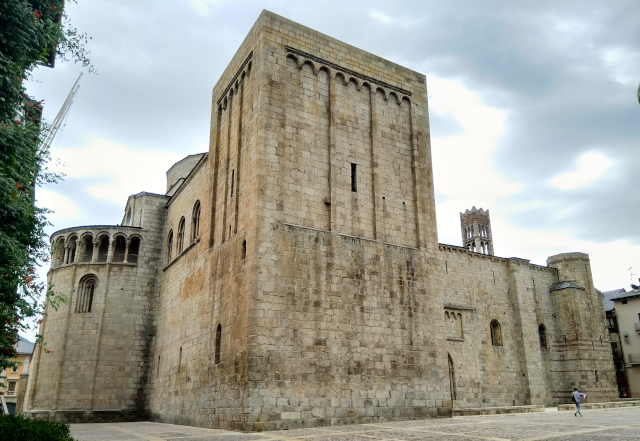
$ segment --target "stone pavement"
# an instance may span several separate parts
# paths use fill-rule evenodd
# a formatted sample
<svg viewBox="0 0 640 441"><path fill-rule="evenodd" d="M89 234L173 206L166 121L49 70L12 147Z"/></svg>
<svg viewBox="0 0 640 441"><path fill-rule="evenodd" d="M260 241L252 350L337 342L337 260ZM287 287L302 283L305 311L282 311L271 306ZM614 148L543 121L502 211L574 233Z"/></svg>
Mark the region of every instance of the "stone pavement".
<svg viewBox="0 0 640 441"><path fill-rule="evenodd" d="M363 441L386 440L493 440L541 440L552 439L558 441L607 440L640 440L640 408L623 408L585 411L583 417L574 417L573 412L554 412L431 419L373 424L369 424L255 433L244 433L149 422L129 423L71 424L71 435L78 441L142 441L276 441Z"/></svg>

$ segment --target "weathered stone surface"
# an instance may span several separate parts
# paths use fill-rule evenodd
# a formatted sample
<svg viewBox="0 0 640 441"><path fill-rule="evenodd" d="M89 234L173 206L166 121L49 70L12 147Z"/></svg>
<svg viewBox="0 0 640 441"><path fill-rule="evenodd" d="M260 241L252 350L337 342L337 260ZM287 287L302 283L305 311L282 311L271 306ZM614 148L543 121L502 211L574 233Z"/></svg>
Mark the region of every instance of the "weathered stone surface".
<svg viewBox="0 0 640 441"><path fill-rule="evenodd" d="M207 156L189 157L172 167L170 197L140 193L129 198L122 227L80 227L56 233L51 240L69 248L50 272L51 283L74 301L48 314L42 328L52 353L38 350L26 400L29 413L64 419L150 418L156 421L239 430L271 430L450 416L453 408L548 405L568 402L573 386L587 391L593 400L612 400L616 390L601 301L595 297L587 255L576 253L553 256L546 268L518 258L502 258L437 243L425 76L265 11L259 18L213 90L210 148ZM108 251L97 248L86 263L82 246L77 247L78 261L69 262L70 246L88 235L94 238L141 238L137 262L119 262L117 239ZM83 279L90 274L98 279L92 311L77 312ZM585 289L568 287L550 292L558 281L572 281Z"/></svg>

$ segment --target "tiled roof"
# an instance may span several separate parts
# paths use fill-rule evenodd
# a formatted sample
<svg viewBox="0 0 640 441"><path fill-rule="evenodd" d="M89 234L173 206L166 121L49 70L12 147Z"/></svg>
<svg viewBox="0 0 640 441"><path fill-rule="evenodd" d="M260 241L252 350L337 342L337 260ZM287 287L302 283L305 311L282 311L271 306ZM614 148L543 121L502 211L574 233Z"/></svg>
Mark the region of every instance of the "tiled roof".
<svg viewBox="0 0 640 441"><path fill-rule="evenodd" d="M19 335L19 340L17 344L15 346L18 353L19 354L31 354L33 351L35 345L36 344L29 341L23 337Z"/></svg>
<svg viewBox="0 0 640 441"><path fill-rule="evenodd" d="M640 290L634 289L634 290L626 292L615 293L608 297L608 300L610 300L612 305L610 310L609 310L605 301L605 311L610 311L614 309L613 306L613 301L616 300L634 297L639 297L640 295Z"/></svg>
<svg viewBox="0 0 640 441"><path fill-rule="evenodd" d="M604 307L605 311L608 312L613 311L614 305L613 299L622 293L626 292L624 288L602 292Z"/></svg>

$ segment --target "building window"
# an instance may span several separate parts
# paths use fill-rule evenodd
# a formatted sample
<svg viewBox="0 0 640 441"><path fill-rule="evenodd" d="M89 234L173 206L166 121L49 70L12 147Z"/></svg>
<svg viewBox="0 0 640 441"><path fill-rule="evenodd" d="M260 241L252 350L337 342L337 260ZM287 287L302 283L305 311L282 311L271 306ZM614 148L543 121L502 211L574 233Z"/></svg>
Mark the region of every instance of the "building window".
<svg viewBox="0 0 640 441"><path fill-rule="evenodd" d="M192 222L192 241L194 241L199 238L199 223L201 207L200 206L200 201L198 200L195 204L193 209Z"/></svg>
<svg viewBox="0 0 640 441"><path fill-rule="evenodd" d="M68 245L67 262L65 263L70 264L75 263L77 242L77 237L73 237L68 240Z"/></svg>
<svg viewBox="0 0 640 441"><path fill-rule="evenodd" d="M185 218L183 216L180 220L178 229L177 246L177 252L178 256L183 250L184 246L185 222Z"/></svg>
<svg viewBox="0 0 640 441"><path fill-rule="evenodd" d="M9 381L8 383L7 392L7 396L11 396L15 395L16 391L17 382L15 381Z"/></svg>
<svg viewBox="0 0 640 441"><path fill-rule="evenodd" d="M97 262L107 262L109 246L109 237L105 235L102 235L98 240L98 251Z"/></svg>
<svg viewBox="0 0 640 441"><path fill-rule="evenodd" d="M217 327L216 333L215 344L215 361L214 359L215 364L219 364L220 363L221 343L221 326L220 323Z"/></svg>
<svg viewBox="0 0 640 441"><path fill-rule="evenodd" d="M138 261L140 250L140 238L138 237L132 237L130 240L129 250L127 259L128 263L137 263Z"/></svg>
<svg viewBox="0 0 640 441"><path fill-rule="evenodd" d="M11 373L12 371L12 373L16 373L18 372L18 368L17 366L13 366L12 369Z"/></svg>
<svg viewBox="0 0 640 441"><path fill-rule="evenodd" d="M541 348L546 349L548 348L547 335L545 326L541 323L538 328L539 337L540 343Z"/></svg>
<svg viewBox="0 0 640 441"><path fill-rule="evenodd" d="M493 346L502 346L503 344L501 332L501 327L498 321L496 320L492 320L490 324L491 340Z"/></svg>
<svg viewBox="0 0 640 441"><path fill-rule="evenodd" d="M615 329L616 327L616 317L607 317L607 327L610 329Z"/></svg>
<svg viewBox="0 0 640 441"><path fill-rule="evenodd" d="M242 247L242 259L244 260L246 257L247 247L246 240L243 240Z"/></svg>
<svg viewBox="0 0 640 441"><path fill-rule="evenodd" d="M181 371L182 352L182 347L180 347L179 352L179 356L178 369L178 373L182 372Z"/></svg>
<svg viewBox="0 0 640 441"><path fill-rule="evenodd" d="M98 283L98 278L94 275L87 275L81 279L77 291L75 311L77 313L85 313L92 312L93 303L96 292L96 288Z"/></svg>
<svg viewBox="0 0 640 441"><path fill-rule="evenodd" d="M353 192L357 192L357 169L356 171L357 166L355 163L351 163L351 191Z"/></svg>
<svg viewBox="0 0 640 441"><path fill-rule="evenodd" d="M122 236L118 236L115 240L115 247L112 260L114 262L124 262L125 255L126 251L126 239Z"/></svg>
<svg viewBox="0 0 640 441"><path fill-rule="evenodd" d="M599 376L598 370L595 370L595 381L598 382L600 381Z"/></svg>
<svg viewBox="0 0 640 441"><path fill-rule="evenodd" d="M92 261L93 253L94 249L93 238L90 234L83 237L81 245L83 253L81 261L87 263Z"/></svg>
<svg viewBox="0 0 640 441"><path fill-rule="evenodd" d="M235 170L232 170L231 183L231 192L230 197L233 198L234 194L235 175Z"/></svg>
<svg viewBox="0 0 640 441"><path fill-rule="evenodd" d="M132 224L132 212L131 208L129 208L127 213L126 220L126 224L127 226L131 226Z"/></svg>
<svg viewBox="0 0 640 441"><path fill-rule="evenodd" d="M173 239L173 232L171 229L170 231L167 238L167 262L171 262L172 257Z"/></svg>

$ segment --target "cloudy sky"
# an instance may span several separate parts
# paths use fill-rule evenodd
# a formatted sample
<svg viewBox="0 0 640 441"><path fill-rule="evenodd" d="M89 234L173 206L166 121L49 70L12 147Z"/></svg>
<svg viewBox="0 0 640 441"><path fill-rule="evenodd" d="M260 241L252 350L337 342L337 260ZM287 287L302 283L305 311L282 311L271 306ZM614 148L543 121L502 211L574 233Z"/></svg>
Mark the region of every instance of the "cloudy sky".
<svg viewBox="0 0 640 441"><path fill-rule="evenodd" d="M166 169L182 157L207 150L212 87L263 8L267 9L360 48L425 74L428 82L439 241L460 246L459 212L472 206L491 209L495 254L506 257L518 256L543 265L549 255L577 250L591 255L595 284L601 291L630 286L629 267L640 274L640 106L635 95L640 77L640 10L636 0L588 1L375 1L289 1L177 0L95 1L81 0L66 7L73 24L93 37L88 46L98 75L83 74L82 83L52 156L64 164L65 181L38 190L39 203L54 210L50 232L77 225L120 223L127 196L141 191L164 192ZM82 68L72 63L59 63L55 69L39 68L27 88L34 97L46 100L44 116L51 123Z"/></svg>

